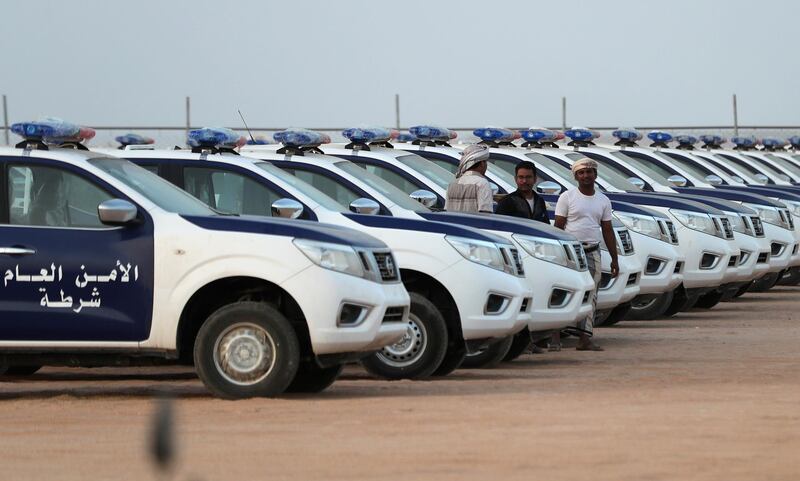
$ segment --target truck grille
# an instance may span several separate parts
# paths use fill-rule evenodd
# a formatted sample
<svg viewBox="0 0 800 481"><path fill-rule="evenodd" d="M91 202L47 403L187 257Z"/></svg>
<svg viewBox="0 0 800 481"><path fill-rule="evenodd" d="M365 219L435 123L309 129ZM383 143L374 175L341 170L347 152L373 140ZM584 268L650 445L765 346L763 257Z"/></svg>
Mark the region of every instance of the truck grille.
<svg viewBox="0 0 800 481"><path fill-rule="evenodd" d="M634 250L632 239L629 232L625 229L616 231L619 235L620 241L624 255L628 255L633 254Z"/></svg>
<svg viewBox="0 0 800 481"><path fill-rule="evenodd" d="M577 243L576 244L572 244L572 248L575 255L576 263L580 271L581 270L585 270L588 268L586 256L581 244Z"/></svg>
<svg viewBox="0 0 800 481"><path fill-rule="evenodd" d="M764 237L764 229L760 217L756 216L751 216L750 218L753 228L756 237Z"/></svg>
<svg viewBox="0 0 800 481"><path fill-rule="evenodd" d="M662 221L666 224L667 230L672 243L674 244L678 244L679 243L677 233L674 224L669 220Z"/></svg>
<svg viewBox="0 0 800 481"><path fill-rule="evenodd" d="M730 224L730 220L726 217L714 218L715 222L719 221L718 227L723 234L725 239L732 239L734 235L732 228Z"/></svg>
<svg viewBox="0 0 800 481"><path fill-rule="evenodd" d="M385 252L375 252L373 253L382 281L395 281L399 280L399 271L392 254Z"/></svg>
<svg viewBox="0 0 800 481"><path fill-rule="evenodd" d="M501 250L505 265L511 268L514 273L519 276L524 276L524 269L520 259L519 254L517 249L512 247L503 247L499 250Z"/></svg>

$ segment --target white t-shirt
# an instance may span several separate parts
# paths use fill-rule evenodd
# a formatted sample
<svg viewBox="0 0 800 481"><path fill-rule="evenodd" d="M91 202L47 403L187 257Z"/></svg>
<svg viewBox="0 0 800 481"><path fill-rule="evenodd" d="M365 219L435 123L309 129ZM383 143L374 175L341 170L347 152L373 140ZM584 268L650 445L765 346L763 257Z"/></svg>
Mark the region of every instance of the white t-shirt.
<svg viewBox="0 0 800 481"><path fill-rule="evenodd" d="M600 225L601 221L612 221L612 210L610 200L602 192L596 191L592 197L582 194L578 188L574 187L562 193L558 199L555 210L555 215L566 217L565 231L576 236L579 241L603 243L603 239Z"/></svg>

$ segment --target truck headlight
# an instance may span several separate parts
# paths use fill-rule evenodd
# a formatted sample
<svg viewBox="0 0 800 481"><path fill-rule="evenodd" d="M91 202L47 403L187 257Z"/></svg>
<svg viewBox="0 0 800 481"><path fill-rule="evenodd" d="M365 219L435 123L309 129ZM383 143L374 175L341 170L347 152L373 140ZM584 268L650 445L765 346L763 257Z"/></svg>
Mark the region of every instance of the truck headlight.
<svg viewBox="0 0 800 481"><path fill-rule="evenodd" d="M566 252L562 243L556 240L540 238L517 234L511 235L528 254L538 259L568 267L572 267L568 258Z"/></svg>
<svg viewBox="0 0 800 481"><path fill-rule="evenodd" d="M499 247L495 243L455 236L444 236L448 243L465 258L471 261L505 272L505 263Z"/></svg>
<svg viewBox="0 0 800 481"><path fill-rule="evenodd" d="M709 214L686 211L669 209L669 211L681 224L690 229L702 232L714 236L720 236L722 235L717 229Z"/></svg>
<svg viewBox="0 0 800 481"><path fill-rule="evenodd" d="M294 239L293 242L298 249L315 264L321 267L359 277L364 277L365 273L361 259L353 248L346 245L322 242L305 239Z"/></svg>
<svg viewBox="0 0 800 481"><path fill-rule="evenodd" d="M612 214L629 229L641 234L661 240L666 242L670 242L668 235L663 232L654 217L650 216L619 212L616 211Z"/></svg>
<svg viewBox="0 0 800 481"><path fill-rule="evenodd" d="M774 225L787 229L789 228L786 222L782 218L777 208L776 207L756 204L745 203L744 205L757 211L758 214L762 221Z"/></svg>
<svg viewBox="0 0 800 481"><path fill-rule="evenodd" d="M750 231L748 226L746 222L743 218L741 214L733 212L726 211L725 213L730 223L732 230L739 233L749 235L753 235Z"/></svg>

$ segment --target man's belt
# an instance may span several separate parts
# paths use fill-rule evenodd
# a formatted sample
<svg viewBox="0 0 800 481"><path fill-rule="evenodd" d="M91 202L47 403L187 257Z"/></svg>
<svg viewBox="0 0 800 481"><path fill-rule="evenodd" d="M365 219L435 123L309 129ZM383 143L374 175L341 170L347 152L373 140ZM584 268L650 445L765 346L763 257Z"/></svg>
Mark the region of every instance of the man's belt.
<svg viewBox="0 0 800 481"><path fill-rule="evenodd" d="M599 243L595 243L583 242L582 243L585 253L590 253L595 251L600 247Z"/></svg>

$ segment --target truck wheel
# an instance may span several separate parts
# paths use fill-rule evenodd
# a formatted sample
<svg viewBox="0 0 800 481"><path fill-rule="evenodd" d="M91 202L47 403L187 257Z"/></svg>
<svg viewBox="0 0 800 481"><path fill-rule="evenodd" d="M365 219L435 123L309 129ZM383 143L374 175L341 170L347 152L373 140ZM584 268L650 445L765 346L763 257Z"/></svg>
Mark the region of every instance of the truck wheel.
<svg viewBox="0 0 800 481"><path fill-rule="evenodd" d="M791 286L795 286L800 284L800 267L791 267L788 271L778 282L779 285Z"/></svg>
<svg viewBox="0 0 800 481"><path fill-rule="evenodd" d="M9 366L6 368L5 375L10 376L28 376L33 374L37 372L43 366L35 365L21 365L17 366Z"/></svg>
<svg viewBox="0 0 800 481"><path fill-rule="evenodd" d="M703 295L699 297L697 301L694 305L695 308L705 309L709 309L713 307L719 303L722 299L723 293L717 290L715 290Z"/></svg>
<svg viewBox="0 0 800 481"><path fill-rule="evenodd" d="M772 288L780 277L780 273L768 273L763 276L754 282L749 289L749 292L765 292Z"/></svg>
<svg viewBox="0 0 800 481"><path fill-rule="evenodd" d="M318 393L323 391L333 384L343 370L344 365L340 364L329 367L321 367L313 360L300 362L297 373L292 381L287 388L285 392L300 393Z"/></svg>
<svg viewBox="0 0 800 481"><path fill-rule="evenodd" d="M445 355L442 361L432 375L433 376L440 377L447 376L461 366L466 356L466 347L463 341L458 341L453 345L449 346Z"/></svg>
<svg viewBox="0 0 800 481"><path fill-rule="evenodd" d="M673 299L663 314L663 316L670 317L681 311L688 309L690 304L693 302L692 298L686 295L686 289L681 285L673 291Z"/></svg>
<svg viewBox="0 0 800 481"><path fill-rule="evenodd" d="M1 365L0 366L0 376L4 375L6 372L8 368L7 366Z"/></svg>
<svg viewBox="0 0 800 481"><path fill-rule="evenodd" d="M512 343L508 351L501 361L505 362L510 362L522 355L531 344L531 335L529 330L526 326L522 331L514 335Z"/></svg>
<svg viewBox="0 0 800 481"><path fill-rule="evenodd" d="M296 375L299 362L299 344L295 333L289 322L279 311L269 304L254 302L238 302L222 307L209 316L198 332L194 348L194 361L197 374L209 390L217 396L228 399L235 399L259 396L275 396L284 392Z"/></svg>
<svg viewBox="0 0 800 481"><path fill-rule="evenodd" d="M625 319L626 315L630 311L631 307L631 302L627 302L614 307L605 319L602 326L612 326Z"/></svg>
<svg viewBox="0 0 800 481"><path fill-rule="evenodd" d="M514 336L508 336L496 342L495 342L475 353L467 354L461 366L462 368L485 369L493 368L499 364L508 352L514 340Z"/></svg>
<svg viewBox="0 0 800 481"><path fill-rule="evenodd" d="M627 314L626 319L631 320L653 320L662 316L671 303L674 295L673 291L669 291L660 294L654 297L640 298L646 296L640 296L634 299L631 303L631 308Z"/></svg>
<svg viewBox="0 0 800 481"><path fill-rule="evenodd" d="M385 346L378 352L365 358L361 362L367 371L377 376L389 379L419 379L431 376L441 363L447 351L448 335L444 318L432 302L420 294L415 292L409 293L411 303L406 335L399 341L393 344Z"/></svg>

